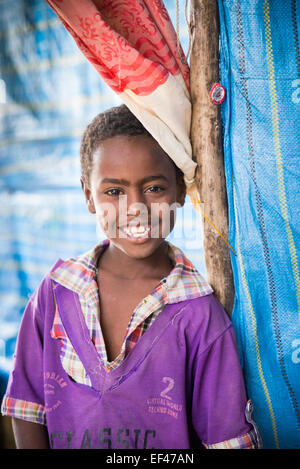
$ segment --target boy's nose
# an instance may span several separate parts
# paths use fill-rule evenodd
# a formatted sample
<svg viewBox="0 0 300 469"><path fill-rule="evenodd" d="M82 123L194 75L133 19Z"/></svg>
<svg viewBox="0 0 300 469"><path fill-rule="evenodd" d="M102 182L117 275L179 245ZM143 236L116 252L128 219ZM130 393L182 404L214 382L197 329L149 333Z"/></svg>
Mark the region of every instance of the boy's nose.
<svg viewBox="0 0 300 469"><path fill-rule="evenodd" d="M148 211L143 194L135 192L134 194L131 194L127 196L127 216L130 217L138 217L143 216L143 218L148 219Z"/></svg>
<svg viewBox="0 0 300 469"><path fill-rule="evenodd" d="M145 199L144 195L142 191L137 191L137 190L127 194L127 212L129 215L129 212L133 212L134 215L139 215L136 212L140 210L140 205L145 205Z"/></svg>
<svg viewBox="0 0 300 469"><path fill-rule="evenodd" d="M127 213L128 216L136 216L140 214L140 209L139 205L141 204L135 202L135 203L128 204Z"/></svg>

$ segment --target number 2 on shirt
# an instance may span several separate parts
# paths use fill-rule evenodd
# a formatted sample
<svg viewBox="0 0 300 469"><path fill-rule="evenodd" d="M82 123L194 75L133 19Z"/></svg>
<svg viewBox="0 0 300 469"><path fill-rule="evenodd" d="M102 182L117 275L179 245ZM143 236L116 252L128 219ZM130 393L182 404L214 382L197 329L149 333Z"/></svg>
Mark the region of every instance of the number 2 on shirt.
<svg viewBox="0 0 300 469"><path fill-rule="evenodd" d="M175 383L173 378L167 377L163 377L162 381L165 383L168 383L167 387L160 393L160 396L169 400L172 400L172 398L166 394L173 389Z"/></svg>

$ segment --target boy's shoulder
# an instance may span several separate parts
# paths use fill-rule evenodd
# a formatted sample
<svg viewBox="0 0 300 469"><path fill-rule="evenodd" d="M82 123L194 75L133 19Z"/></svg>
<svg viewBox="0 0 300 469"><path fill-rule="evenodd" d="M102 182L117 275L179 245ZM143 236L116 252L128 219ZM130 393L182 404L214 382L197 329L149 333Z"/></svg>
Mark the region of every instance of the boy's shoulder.
<svg viewBox="0 0 300 469"><path fill-rule="evenodd" d="M182 314L180 314L175 318L174 325L177 323L179 330L183 331L183 334L188 335L190 341L199 343L204 348L212 343L230 328L232 328L232 323L229 317L225 311L222 305L213 293L209 293L209 294L190 299L178 304L179 307L182 307Z"/></svg>
<svg viewBox="0 0 300 469"><path fill-rule="evenodd" d="M98 244L93 248L83 254L68 258L64 260L60 258L51 266L45 275L44 275L39 284L30 297L29 301L39 307L43 307L44 305L53 294L53 290L56 282L68 289L72 290L78 293L89 287L89 282L95 277L97 259L102 249L104 249L107 243L105 241Z"/></svg>
<svg viewBox="0 0 300 469"><path fill-rule="evenodd" d="M191 299L207 295L214 292L212 288L204 277L181 249L169 242L168 243L169 249L168 254L173 263L173 269L166 280L166 285L168 297L168 301L172 303L182 301L186 299Z"/></svg>
<svg viewBox="0 0 300 469"><path fill-rule="evenodd" d="M108 240L104 240L88 251L82 254L64 260L60 259L54 264L48 273L48 277L65 287L74 291L80 293L88 287L90 283L95 277L97 273L97 265L99 257L108 244Z"/></svg>

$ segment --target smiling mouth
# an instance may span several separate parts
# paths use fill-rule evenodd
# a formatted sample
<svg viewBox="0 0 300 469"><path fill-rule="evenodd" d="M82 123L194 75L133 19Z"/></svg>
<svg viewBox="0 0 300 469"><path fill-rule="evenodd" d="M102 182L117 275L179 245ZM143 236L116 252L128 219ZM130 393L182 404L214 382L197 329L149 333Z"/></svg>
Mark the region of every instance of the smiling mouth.
<svg viewBox="0 0 300 469"><path fill-rule="evenodd" d="M146 239L150 237L151 229L152 228L148 225L142 225L138 226L128 226L120 228L121 232L123 232L124 233L126 238L130 240L134 240L139 241Z"/></svg>

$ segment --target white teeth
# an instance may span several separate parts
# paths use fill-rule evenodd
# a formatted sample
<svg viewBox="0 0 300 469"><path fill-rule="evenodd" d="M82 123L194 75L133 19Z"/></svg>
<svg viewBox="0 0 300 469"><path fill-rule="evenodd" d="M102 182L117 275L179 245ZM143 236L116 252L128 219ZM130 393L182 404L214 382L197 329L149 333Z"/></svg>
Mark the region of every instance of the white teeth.
<svg viewBox="0 0 300 469"><path fill-rule="evenodd" d="M150 231L150 227L146 226L142 226L136 227L137 226L133 226L131 227L127 227L123 229L126 234L132 236L136 238L141 236L144 235Z"/></svg>

